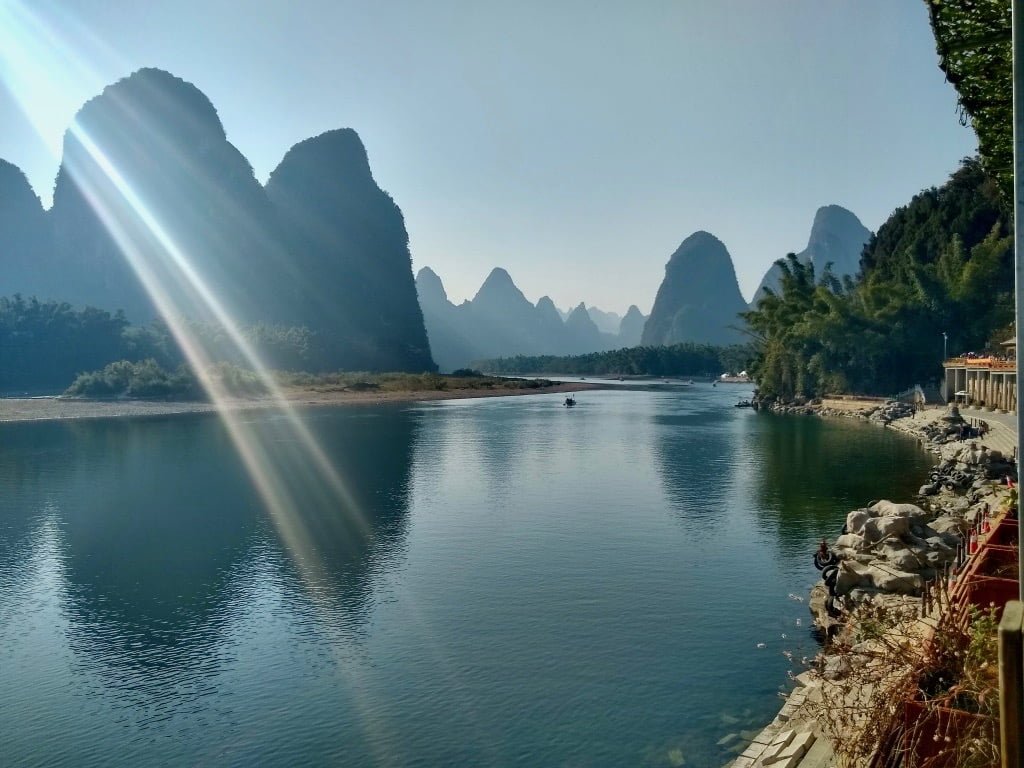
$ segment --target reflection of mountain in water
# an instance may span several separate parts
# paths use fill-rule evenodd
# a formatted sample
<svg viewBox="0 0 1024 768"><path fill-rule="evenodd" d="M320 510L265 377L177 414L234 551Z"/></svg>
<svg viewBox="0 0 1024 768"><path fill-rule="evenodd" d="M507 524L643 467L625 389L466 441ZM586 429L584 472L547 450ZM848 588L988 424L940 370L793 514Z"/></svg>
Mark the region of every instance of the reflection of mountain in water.
<svg viewBox="0 0 1024 768"><path fill-rule="evenodd" d="M710 408L691 412L661 413L655 417L657 439L655 455L666 498L681 519L692 522L711 523L720 518L728 495L727 482L731 476L733 465L732 454L734 443L719 414Z"/></svg>
<svg viewBox="0 0 1024 768"><path fill-rule="evenodd" d="M61 531L60 575L64 580L73 651L89 667L106 667L119 676L118 685L166 683L198 682L207 674L218 639L240 607L237 603L241 592L261 589L261 584L240 584L243 574L265 572L264 562L289 562L221 423L214 418L178 418L158 421L101 421L79 424L34 425L8 431L0 458L0 485L21 490L0 501L0 559L18 555L14 543L39 525L40 510L49 504ZM289 524L307 530L314 550L300 555L319 562L317 594L330 596L330 610L347 614L347 622L360 622L377 563L402 544L407 509L410 462L416 436L416 416L403 410L315 412L308 421L346 484L365 525L356 522L351 510L321 505L325 494L317 487L293 488L295 503ZM294 451L295 446L283 442L273 416L259 414L253 427L269 451ZM294 582L296 569L289 563L279 575Z"/></svg>

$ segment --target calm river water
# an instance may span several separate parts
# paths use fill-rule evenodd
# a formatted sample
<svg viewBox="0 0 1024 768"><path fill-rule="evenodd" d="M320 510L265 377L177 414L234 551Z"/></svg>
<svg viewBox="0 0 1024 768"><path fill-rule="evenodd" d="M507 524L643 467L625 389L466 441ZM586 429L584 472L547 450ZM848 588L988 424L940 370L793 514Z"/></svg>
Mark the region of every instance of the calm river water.
<svg viewBox="0 0 1024 768"><path fill-rule="evenodd" d="M731 406L748 389L701 386L583 392L577 409L565 409L556 395L308 411L302 417L346 483L349 502L341 505L307 482L283 522L267 514L220 420L208 417L0 425L0 763L7 765L538 766L721 765L729 756L716 741L770 720L799 657L814 653L806 604L799 601L817 577L810 559L816 539L836 533L847 510L883 495L908 497L930 462L911 440L870 425L796 417L769 417ZM266 443L287 443L276 416L245 416ZM306 533L303 551L283 544L296 529Z"/></svg>

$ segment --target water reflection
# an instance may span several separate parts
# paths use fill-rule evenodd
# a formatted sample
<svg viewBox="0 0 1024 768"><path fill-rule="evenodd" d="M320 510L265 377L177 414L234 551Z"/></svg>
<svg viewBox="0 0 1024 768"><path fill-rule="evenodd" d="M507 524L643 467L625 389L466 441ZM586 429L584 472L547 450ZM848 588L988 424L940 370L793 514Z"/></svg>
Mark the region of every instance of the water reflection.
<svg viewBox="0 0 1024 768"><path fill-rule="evenodd" d="M666 499L680 519L692 525L695 534L712 525L718 525L728 514L732 477L736 463L734 455L737 444L732 427L734 412L715 394L705 392L685 398L665 396L652 416L656 440L655 458Z"/></svg>
<svg viewBox="0 0 1024 768"><path fill-rule="evenodd" d="M836 520L842 520L846 512L877 499L880 493L906 501L915 493L932 461L912 440L901 434L872 425L851 420L830 420L804 417L749 414L747 421L750 457L754 467L754 506L760 516L775 528L780 545L838 533Z"/></svg>
<svg viewBox="0 0 1024 768"><path fill-rule="evenodd" d="M293 587L298 581L292 565L273 544L273 530L219 420L212 417L5 426L0 460L0 563L13 572L26 569L43 519L60 531L59 567L70 646L88 668L107 667L104 685L132 688L144 680L178 684L206 676L217 661L217 645L232 620L243 592L252 593L247 574L271 561L280 579ZM399 409L310 413L309 422L340 474L351 483L356 502L370 521L369 531L356 527L342 511L323 507L321 488L300 488L295 513L312 534L321 568L318 594L328 595L327 610L350 625L364 620L375 567L401 550L408 507L409 475L417 428L416 415ZM281 438L272 418L251 416L260 439L271 441Z"/></svg>

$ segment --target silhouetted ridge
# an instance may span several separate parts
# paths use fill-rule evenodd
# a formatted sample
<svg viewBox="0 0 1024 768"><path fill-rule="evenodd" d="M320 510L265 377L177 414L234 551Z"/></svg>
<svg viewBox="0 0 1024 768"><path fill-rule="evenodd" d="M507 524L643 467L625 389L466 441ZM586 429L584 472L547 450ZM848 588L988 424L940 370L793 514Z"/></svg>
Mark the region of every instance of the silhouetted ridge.
<svg viewBox="0 0 1024 768"><path fill-rule="evenodd" d="M468 304L457 307L450 302L440 277L427 266L417 272L415 284L432 355L440 369L447 372L464 367L479 357L479 350L464 328L463 316L468 310Z"/></svg>
<svg viewBox="0 0 1024 768"><path fill-rule="evenodd" d="M373 180L364 146L355 131L341 128L301 142L290 149L268 180L265 191L277 210L285 243L291 253L295 279L288 298L293 320L329 334L339 367L420 371L434 368L412 272L407 233L400 208Z"/></svg>
<svg viewBox="0 0 1024 768"><path fill-rule="evenodd" d="M440 277L428 267L423 267L417 274L415 280L418 295L421 302L425 299L432 301L447 302L448 298L447 294Z"/></svg>
<svg viewBox="0 0 1024 768"><path fill-rule="evenodd" d="M208 289L242 322L265 319L274 306L274 266L284 259L274 250L271 210L247 160L226 140L224 130L210 101L194 86L157 69L143 69L112 85L81 107L65 137L62 163L57 176L51 213L56 259L63 266L52 294L75 303L124 309L132 320L149 320L157 311L128 261L144 268L181 314L206 320L209 315L172 266L181 257L198 273Z"/></svg>
<svg viewBox="0 0 1024 768"><path fill-rule="evenodd" d="M646 322L641 341L646 345L663 345L685 342L728 344L741 341L741 333L734 329L743 323L737 314L747 308L740 292L731 258L723 243L709 233L699 231L685 239L670 258L650 316Z"/></svg>
<svg viewBox="0 0 1024 768"><path fill-rule="evenodd" d="M17 166L0 160L0 296L18 293L48 298L45 278L52 270L49 234L42 205L22 171Z"/></svg>
<svg viewBox="0 0 1024 768"><path fill-rule="evenodd" d="M469 366L478 360L517 355L562 355L595 352L624 346L618 335L601 332L582 301L563 321L562 314L548 295L541 297L535 305L529 302L506 270L499 268L492 270L472 300L456 306L449 300L439 277L426 266L417 275L417 290L434 356L443 371Z"/></svg>

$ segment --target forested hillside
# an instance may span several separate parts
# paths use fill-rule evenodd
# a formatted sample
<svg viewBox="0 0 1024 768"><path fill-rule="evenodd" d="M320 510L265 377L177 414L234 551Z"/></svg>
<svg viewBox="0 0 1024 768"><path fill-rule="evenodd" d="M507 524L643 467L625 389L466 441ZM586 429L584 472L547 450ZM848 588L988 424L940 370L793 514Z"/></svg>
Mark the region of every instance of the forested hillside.
<svg viewBox="0 0 1024 768"><path fill-rule="evenodd" d="M1011 322L1013 309L1013 253L1009 222L1003 208L998 186L986 175L978 159L967 160L943 187L925 190L892 214L864 248L861 281L841 283L828 273L821 274L792 254L779 264L783 270L780 293L767 295L755 310L745 315L759 351L752 369L764 395L785 397L816 395L841 391L887 395L912 385L931 383L940 377L945 331L950 351L982 349Z"/></svg>
<svg viewBox="0 0 1024 768"><path fill-rule="evenodd" d="M784 262L781 289L746 315L758 352L753 368L763 395L782 398L839 391L889 394L916 383L926 384L940 378L944 333L951 354L988 347L994 351L1011 332L1014 280L1012 225L1011 18L1007 2L929 3L928 7L941 69L958 93L962 121L969 122L979 138L980 157L966 160L945 185L922 192L892 214L866 246L861 262L862 272L857 284L819 274L790 255Z"/></svg>

